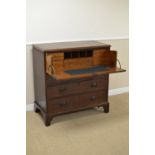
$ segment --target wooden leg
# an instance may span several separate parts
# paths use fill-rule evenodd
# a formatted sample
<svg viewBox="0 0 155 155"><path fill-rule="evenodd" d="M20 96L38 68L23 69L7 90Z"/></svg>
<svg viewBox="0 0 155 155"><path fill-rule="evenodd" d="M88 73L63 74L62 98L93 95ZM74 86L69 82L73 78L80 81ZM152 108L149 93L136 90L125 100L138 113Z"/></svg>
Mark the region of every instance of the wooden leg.
<svg viewBox="0 0 155 155"><path fill-rule="evenodd" d="M104 113L108 113L109 111L109 103L107 103L103 105L104 111Z"/></svg>
<svg viewBox="0 0 155 155"><path fill-rule="evenodd" d="M50 115L44 112L45 111L40 108L42 107L39 107L35 102L34 105L34 110L36 113L40 113L44 121L45 126L50 126L50 124L52 120L53 117Z"/></svg>
<svg viewBox="0 0 155 155"><path fill-rule="evenodd" d="M50 126L52 119L53 118L47 115L44 117L44 120L45 126Z"/></svg>

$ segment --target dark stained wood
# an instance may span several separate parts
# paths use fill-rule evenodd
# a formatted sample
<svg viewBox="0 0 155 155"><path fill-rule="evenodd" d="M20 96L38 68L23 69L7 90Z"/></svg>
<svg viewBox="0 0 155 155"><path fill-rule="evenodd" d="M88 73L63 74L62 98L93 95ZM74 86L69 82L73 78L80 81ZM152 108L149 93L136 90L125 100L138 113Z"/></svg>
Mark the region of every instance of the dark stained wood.
<svg viewBox="0 0 155 155"><path fill-rule="evenodd" d="M66 96L79 93L85 93L93 91L102 90L106 90L108 87L108 76L104 76L103 78L99 79L98 78L91 80L71 82L70 83L55 85L57 86L49 86L47 90L47 97L48 99L55 98L63 96Z"/></svg>
<svg viewBox="0 0 155 155"><path fill-rule="evenodd" d="M51 76L47 75L46 78L47 85L48 87L53 86L67 84L76 82L74 83L77 83L91 80L102 79L104 80L108 78L108 74L103 74L105 75L93 75L89 77L78 78L74 78L66 80L57 80L55 79Z"/></svg>
<svg viewBox="0 0 155 155"><path fill-rule="evenodd" d="M94 107L100 105L104 103L106 103L107 99L107 91L95 91L97 92L93 92L84 94L73 95L68 97L64 97L56 99L50 100L49 103L49 107L48 109L51 114L58 114L73 111L75 111L79 109L83 109L91 107ZM79 99L80 97L80 101Z"/></svg>
<svg viewBox="0 0 155 155"><path fill-rule="evenodd" d="M34 83L35 97L35 101L37 101L41 107L42 108L43 108L45 112L46 110L46 97L45 86L46 88L45 81L45 72L44 68L45 70L44 61L44 53L42 53L35 49L33 49L33 67L34 79Z"/></svg>
<svg viewBox="0 0 155 155"><path fill-rule="evenodd" d="M49 103L48 111L49 113L55 115L53 114L58 114L72 111L76 108L75 107L77 101L77 97L75 96L68 96L70 97L56 98L58 99L49 100L48 105Z"/></svg>
<svg viewBox="0 0 155 155"><path fill-rule="evenodd" d="M96 91L84 94L80 94L80 95L76 97L82 99L80 100L76 100L78 101L76 105L75 106L76 109L82 109L90 107L94 107L99 105L104 104L107 102L107 88L106 90Z"/></svg>
<svg viewBox="0 0 155 155"><path fill-rule="evenodd" d="M104 48L110 49L110 45L106 44L96 41L74 41L70 42L62 42L52 43L40 44L34 45L34 49L35 48L42 52L61 52L74 50L74 51L82 49L93 49L91 48L95 49Z"/></svg>
<svg viewBox="0 0 155 155"><path fill-rule="evenodd" d="M104 112L107 113L109 112L109 103L108 102L105 104L103 104Z"/></svg>
<svg viewBox="0 0 155 155"><path fill-rule="evenodd" d="M41 114L43 119L46 126L49 126L53 118L53 115L49 115L47 111L43 111L45 110L40 106L40 104L35 101L34 108L34 109L36 113L40 112L40 114Z"/></svg>
<svg viewBox="0 0 155 155"><path fill-rule="evenodd" d="M108 92L109 78L109 74L112 73L124 72L125 70L116 67L117 55L117 51L110 51L110 46L99 42L93 41L79 41L77 42L42 44L33 46L33 57L34 75L35 97L35 101L34 108L35 112L40 113L43 119L46 126L49 126L53 117L63 114L100 106L104 108L105 113L109 112ZM88 67L98 66L98 65L110 67L107 70L98 72L83 74L76 74L74 75L66 73L65 70L71 69L90 68Z"/></svg>

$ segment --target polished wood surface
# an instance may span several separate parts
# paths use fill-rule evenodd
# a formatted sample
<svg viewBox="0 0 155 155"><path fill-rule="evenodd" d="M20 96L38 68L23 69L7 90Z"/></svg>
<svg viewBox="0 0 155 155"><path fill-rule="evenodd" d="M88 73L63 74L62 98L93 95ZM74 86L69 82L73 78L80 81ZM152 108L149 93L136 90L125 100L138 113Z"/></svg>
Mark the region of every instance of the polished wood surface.
<svg viewBox="0 0 155 155"><path fill-rule="evenodd" d="M99 42L93 41L80 41L76 42L58 43L47 44L33 45L33 55L34 75L35 97L35 111L40 112L44 120L46 126L49 126L53 117L58 115L77 111L98 106L102 106L105 113L109 112L108 92L109 78L109 74L112 73L124 72L125 70L117 67L117 51L110 50L110 46ZM108 68L99 71L95 70L95 72L72 74L66 71L70 70L87 69L92 68L95 66L104 66Z"/></svg>
<svg viewBox="0 0 155 155"><path fill-rule="evenodd" d="M107 96L107 92L105 91L96 91L94 92L88 93L76 95L72 95L68 97L68 96L66 97L54 99L49 101L49 109L48 109L51 114L52 111L52 114L58 114L66 112L74 111L76 110L88 108L97 106L102 103L105 103L106 105ZM79 99L80 97L80 101Z"/></svg>
<svg viewBox="0 0 155 155"><path fill-rule="evenodd" d="M57 86L51 85L49 83L49 86L47 92L47 98L50 99L60 97L72 95L79 93L83 93L95 91L100 90L106 90L108 87L108 78L107 76L103 76L105 77L86 80L67 83L59 84L55 85Z"/></svg>
<svg viewBox="0 0 155 155"><path fill-rule="evenodd" d="M35 98L35 102L37 101L42 109L45 111L46 111L46 95L45 88L46 90L45 77L45 68L44 57L44 53L42 53L35 49L33 49L33 66L34 80L34 84Z"/></svg>
<svg viewBox="0 0 155 155"><path fill-rule="evenodd" d="M38 44L34 45L33 47L42 52L61 52L73 50L86 49L91 48L89 49L96 48L105 48L110 49L110 45L106 44L96 41L74 41L70 42L60 42L54 43Z"/></svg>

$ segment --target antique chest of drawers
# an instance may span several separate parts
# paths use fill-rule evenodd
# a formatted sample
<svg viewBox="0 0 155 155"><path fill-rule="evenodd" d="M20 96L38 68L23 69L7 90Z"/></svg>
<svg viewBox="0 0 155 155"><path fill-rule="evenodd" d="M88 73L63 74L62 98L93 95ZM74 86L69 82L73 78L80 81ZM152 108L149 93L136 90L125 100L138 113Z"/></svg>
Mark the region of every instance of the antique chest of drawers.
<svg viewBox="0 0 155 155"><path fill-rule="evenodd" d="M33 56L34 76L35 98L35 105L34 103L35 112L40 112L42 115L46 126L50 125L50 123L53 117L61 114L73 112L81 110L98 106L102 106L104 108L104 112L109 112L108 92L109 78L110 73L124 72L125 70L121 69L116 66L117 58L117 51L110 51L110 45L105 44L95 41L80 41L76 42L67 42L59 43L43 44L33 45Z"/></svg>

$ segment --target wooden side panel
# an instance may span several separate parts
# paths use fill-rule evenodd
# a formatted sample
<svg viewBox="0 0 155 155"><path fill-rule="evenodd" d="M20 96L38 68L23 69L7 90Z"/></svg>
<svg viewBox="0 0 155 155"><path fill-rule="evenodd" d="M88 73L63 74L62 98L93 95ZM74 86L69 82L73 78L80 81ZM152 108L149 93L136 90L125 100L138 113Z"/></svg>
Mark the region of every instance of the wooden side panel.
<svg viewBox="0 0 155 155"><path fill-rule="evenodd" d="M100 50L95 50L94 53L93 58L94 66L103 65L111 67L116 67L117 57L117 52L115 51L108 51L104 49L98 49Z"/></svg>
<svg viewBox="0 0 155 155"><path fill-rule="evenodd" d="M45 93L46 95L45 88L45 68L44 63L45 65L44 60L44 53L42 53L38 51L35 49L33 49L33 67L34 77L34 81L35 97L35 101L45 112L46 110L46 98Z"/></svg>

